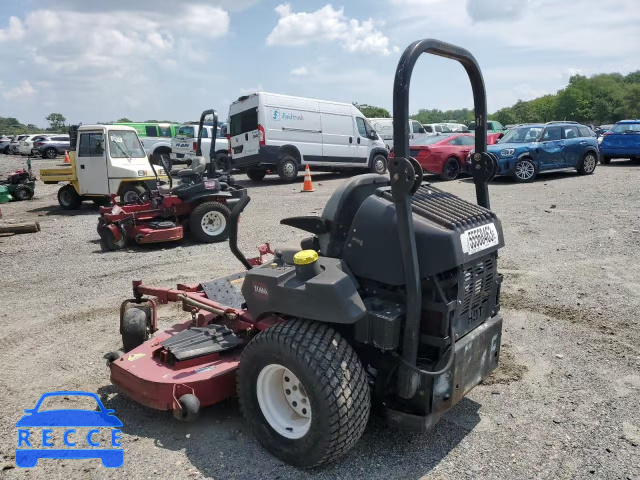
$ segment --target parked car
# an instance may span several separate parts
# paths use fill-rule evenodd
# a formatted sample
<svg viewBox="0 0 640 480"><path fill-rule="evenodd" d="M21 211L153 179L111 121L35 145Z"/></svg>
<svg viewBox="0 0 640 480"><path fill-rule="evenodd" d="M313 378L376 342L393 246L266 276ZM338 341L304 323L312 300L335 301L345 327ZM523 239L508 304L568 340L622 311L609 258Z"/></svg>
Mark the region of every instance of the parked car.
<svg viewBox="0 0 640 480"><path fill-rule="evenodd" d="M370 118L368 120L374 128L376 132L385 143L389 149L393 148L393 118ZM418 121L410 119L409 122L409 137L410 141L432 135L434 133L427 133L423 125Z"/></svg>
<svg viewBox="0 0 640 480"><path fill-rule="evenodd" d="M344 168L356 168L382 174L386 172L388 149L361 111L351 104L260 92L240 97L231 104L229 112L229 133L233 168L245 171L252 180L261 180L266 174L267 170L276 171L283 180L292 181L296 178L299 170L307 164L314 166L316 170L332 170Z"/></svg>
<svg viewBox="0 0 640 480"><path fill-rule="evenodd" d="M40 133L38 134L34 134L28 135L20 141L19 145L18 145L16 153L23 155L30 155L34 146L34 142L41 139L48 138L47 134Z"/></svg>
<svg viewBox="0 0 640 480"><path fill-rule="evenodd" d="M21 135L18 135L13 138L10 143L7 149L7 154L17 154L18 148L20 144L21 141L27 137L29 136L25 134Z"/></svg>
<svg viewBox="0 0 640 480"><path fill-rule="evenodd" d="M504 132L507 130L500 122L496 121L488 120L487 123L487 133L493 133ZM476 130L476 125L475 121L469 123L468 129L472 131Z"/></svg>
<svg viewBox="0 0 640 480"><path fill-rule="evenodd" d="M598 161L598 146L596 138L588 127L574 122L549 122L545 124L535 124L517 127L509 130L497 144L488 146L486 150L498 156L498 175L510 175L518 182L532 182L540 172L554 170L574 168L581 174L593 174Z"/></svg>
<svg viewBox="0 0 640 480"><path fill-rule="evenodd" d="M465 132L469 132L469 130L468 126L463 124L450 122L445 122L444 125L446 125L452 132L457 133Z"/></svg>
<svg viewBox="0 0 640 480"><path fill-rule="evenodd" d="M487 133L487 144L489 145L493 145L499 142L500 139L505 136L504 132L495 132L491 133Z"/></svg>
<svg viewBox="0 0 640 480"><path fill-rule="evenodd" d="M70 151L70 139L68 134L61 134L52 136L35 138L33 147L30 155L40 155L44 158L53 159L60 155L64 155L66 151Z"/></svg>
<svg viewBox="0 0 640 480"><path fill-rule="evenodd" d="M456 133L449 135L435 135L418 139L410 143L410 155L416 159L426 172L439 175L444 180L454 180L462 172L466 170L466 159L469 153L474 146L475 138L473 134L465 133ZM393 157L395 151L391 150L389 158Z"/></svg>
<svg viewBox="0 0 640 480"><path fill-rule="evenodd" d="M188 163L190 158L195 155L197 140L199 129L199 124L186 124L178 127L175 138L171 138L171 159L173 164ZM220 163L227 157L228 153L227 124L221 123L218 127L216 132L215 153L214 158L216 162ZM201 147L204 158L208 159L211 146L211 141L213 134L213 126L204 124L203 129Z"/></svg>
<svg viewBox="0 0 640 480"><path fill-rule="evenodd" d="M435 123L430 124L423 124L426 133L431 134L448 134L453 132L446 124Z"/></svg>
<svg viewBox="0 0 640 480"><path fill-rule="evenodd" d="M608 164L614 158L640 158L640 120L634 119L632 120L623 120L616 123L610 131L604 133L600 145L601 156L600 159L602 164Z"/></svg>
<svg viewBox="0 0 640 480"><path fill-rule="evenodd" d="M8 136L4 135L0 137L0 153L8 154L8 150L11 140L15 137L11 136Z"/></svg>

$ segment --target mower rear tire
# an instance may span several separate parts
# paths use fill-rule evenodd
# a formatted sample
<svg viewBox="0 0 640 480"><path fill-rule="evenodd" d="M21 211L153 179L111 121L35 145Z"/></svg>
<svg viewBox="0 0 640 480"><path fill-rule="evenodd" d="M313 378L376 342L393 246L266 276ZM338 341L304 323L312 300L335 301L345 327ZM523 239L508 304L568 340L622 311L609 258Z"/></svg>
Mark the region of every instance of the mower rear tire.
<svg viewBox="0 0 640 480"><path fill-rule="evenodd" d="M223 241L227 239L229 234L229 220L231 213L227 206L218 202L206 202L197 206L191 213L189 219L189 226L194 237L201 242L210 243Z"/></svg>
<svg viewBox="0 0 640 480"><path fill-rule="evenodd" d="M291 465L301 468L312 468L332 461L352 448L364 432L368 420L371 400L366 373L355 351L341 335L326 324L303 320L290 320L270 327L254 337L242 352L237 378L237 387L241 410L259 442L272 454Z"/></svg>
<svg viewBox="0 0 640 480"><path fill-rule="evenodd" d="M148 313L145 309L145 307L131 307L125 311L123 318L121 335L123 343L123 348L124 352L128 352L142 344L149 338L148 323L147 319Z"/></svg>
<svg viewBox="0 0 640 480"><path fill-rule="evenodd" d="M125 247L126 243L126 238L124 233L120 227L119 230L121 238L118 240L116 240L113 233L110 228L106 227L104 224L99 222L103 219L98 219L98 225L97 229L100 237L100 244L103 251L114 251L119 250Z"/></svg>
<svg viewBox="0 0 640 480"><path fill-rule="evenodd" d="M67 184L60 188L58 192L58 200L61 207L66 210L74 210L80 208L82 204L82 198L76 191L72 184Z"/></svg>
<svg viewBox="0 0 640 480"><path fill-rule="evenodd" d="M264 169L248 169L246 173L248 178L253 181L259 181L263 180L266 175L266 170Z"/></svg>
<svg viewBox="0 0 640 480"><path fill-rule="evenodd" d="M191 394L185 394L180 397L178 401L179 401L181 408L174 410L174 417L182 421L188 422L192 422L197 419L199 415L200 405L200 401L195 395Z"/></svg>

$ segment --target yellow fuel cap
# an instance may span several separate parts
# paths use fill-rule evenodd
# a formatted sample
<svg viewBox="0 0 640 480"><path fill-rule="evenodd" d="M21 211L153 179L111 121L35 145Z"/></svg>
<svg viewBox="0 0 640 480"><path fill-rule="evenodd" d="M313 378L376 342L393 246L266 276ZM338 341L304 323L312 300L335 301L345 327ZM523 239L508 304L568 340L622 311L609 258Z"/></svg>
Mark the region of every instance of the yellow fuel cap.
<svg viewBox="0 0 640 480"><path fill-rule="evenodd" d="M294 263L297 265L306 265L311 264L317 261L318 257L318 253L313 250L304 250L297 252L294 256Z"/></svg>

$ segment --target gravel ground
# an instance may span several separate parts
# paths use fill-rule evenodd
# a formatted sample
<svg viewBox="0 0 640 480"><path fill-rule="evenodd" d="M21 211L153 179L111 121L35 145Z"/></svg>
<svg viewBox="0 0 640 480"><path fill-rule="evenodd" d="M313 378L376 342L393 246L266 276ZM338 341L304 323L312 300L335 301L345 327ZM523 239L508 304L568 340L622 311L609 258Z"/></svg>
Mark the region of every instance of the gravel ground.
<svg viewBox="0 0 640 480"><path fill-rule="evenodd" d="M640 330L637 317L640 310L640 257L637 253L640 241L640 165L616 160L585 178L573 172L546 174L533 184L519 185L499 178L492 186L492 206L503 222L507 246L502 251L504 333L501 367L488 383L478 386L429 433L415 436L389 429L373 417L361 441L345 458L323 469L302 473L274 459L256 443L240 415L235 400L206 409L198 424L179 423L168 413L157 412L134 404L111 387L102 354L120 347L117 312L120 301L130 295L130 280L139 278L157 286L199 282L241 269L224 244L200 245L188 242L101 254L95 229L98 212L88 203L79 212L67 213L57 208L56 187L38 183L35 200L1 205L5 220L39 220L42 230L36 234L0 238L0 290L4 293L0 315L0 361L4 367L0 380L0 477L7 478L257 478L506 478L640 478ZM45 390L96 390L123 422L124 468L105 470L97 460L44 460L32 471L14 468L15 423ZM298 232L277 222L284 216L319 213L333 190L345 176L314 173L315 193L300 194L302 178L294 185L271 178L256 184L239 175L238 179L249 187L252 200L240 223L240 248L251 253L258 244L303 236ZM473 199L473 183L463 180L439 185L465 198ZM0 156L0 175L24 164L21 158ZM161 326L168 327L180 312L175 305L161 308ZM34 160L34 169L56 165L57 161Z"/></svg>

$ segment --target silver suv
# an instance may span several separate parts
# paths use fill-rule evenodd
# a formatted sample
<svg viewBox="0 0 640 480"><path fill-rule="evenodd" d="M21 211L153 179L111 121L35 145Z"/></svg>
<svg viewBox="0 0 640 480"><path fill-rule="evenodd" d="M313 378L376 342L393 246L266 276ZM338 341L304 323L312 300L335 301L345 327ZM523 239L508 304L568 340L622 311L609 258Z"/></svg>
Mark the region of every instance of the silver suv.
<svg viewBox="0 0 640 480"><path fill-rule="evenodd" d="M68 134L61 134L55 135L43 136L34 139L34 144L30 155L40 155L44 158L53 159L57 157L57 155L64 155L64 153L70 149L70 142Z"/></svg>

